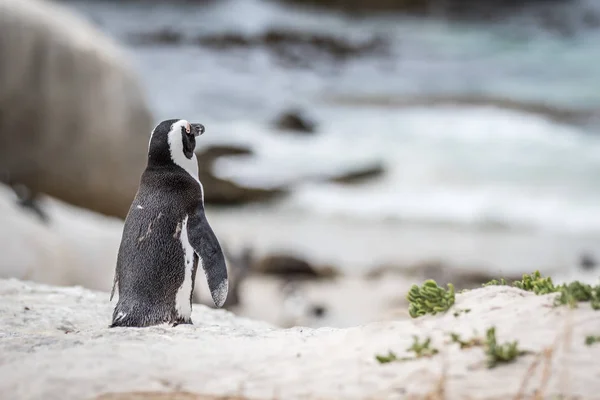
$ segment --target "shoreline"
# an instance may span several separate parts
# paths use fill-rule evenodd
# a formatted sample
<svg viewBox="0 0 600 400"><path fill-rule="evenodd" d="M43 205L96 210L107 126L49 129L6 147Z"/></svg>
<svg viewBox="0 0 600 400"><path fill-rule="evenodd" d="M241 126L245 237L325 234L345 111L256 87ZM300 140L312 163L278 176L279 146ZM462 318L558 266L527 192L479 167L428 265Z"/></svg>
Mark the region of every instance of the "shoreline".
<svg viewBox="0 0 600 400"><path fill-rule="evenodd" d="M592 235L555 234L509 230L458 229L451 226L434 226L358 220L303 213L255 205L231 209L207 207L207 215L215 230L229 246L236 248L250 247L259 255L276 252L298 254L312 263L337 266L346 275L361 275L384 265L392 265L399 269L410 269L423 263L440 262L446 265L475 272L486 272L496 276L521 274L536 268L545 274L564 273L576 268L583 253L589 252L598 258L594 251L600 241L600 237Z"/></svg>

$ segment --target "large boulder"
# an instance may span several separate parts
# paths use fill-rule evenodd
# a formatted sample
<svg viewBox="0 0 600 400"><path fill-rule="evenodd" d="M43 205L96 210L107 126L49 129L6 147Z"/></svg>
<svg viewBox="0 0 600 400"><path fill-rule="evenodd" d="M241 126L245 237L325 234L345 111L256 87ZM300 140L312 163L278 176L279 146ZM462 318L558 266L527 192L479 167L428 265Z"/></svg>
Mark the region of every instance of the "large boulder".
<svg viewBox="0 0 600 400"><path fill-rule="evenodd" d="M586 336L598 335L600 312L593 310L588 303L580 303L578 308L552 307L554 294L540 296L509 286L492 286L457 295L455 306L444 314L411 320L382 322L342 329L325 328L317 329L304 328L278 329L264 323L236 317L227 311L195 306L192 315L194 325L158 326L147 328L108 328L112 307L106 292L94 292L78 288L60 288L13 280L0 280L0 392L6 399L156 399L161 398L208 399L210 394L259 399L397 399L433 399L596 398L600 389L599 372L600 344L586 344ZM489 367L486 350L500 358L506 343L513 342L524 352L511 362ZM397 355L398 361L380 364L375 355L388 355L390 350ZM487 330L494 327L497 341L482 345ZM413 335L422 343L431 338L428 354L422 346L414 346ZM465 344L452 343L451 332L459 335ZM423 356L418 358L409 350L412 344ZM455 310L471 310L455 317Z"/></svg>
<svg viewBox="0 0 600 400"><path fill-rule="evenodd" d="M76 205L112 216L124 217L135 194L146 160L147 145L153 121L142 89L128 59L114 43L82 19L55 2L31 0L0 0L0 175L6 181L27 185L33 192L42 192Z"/></svg>

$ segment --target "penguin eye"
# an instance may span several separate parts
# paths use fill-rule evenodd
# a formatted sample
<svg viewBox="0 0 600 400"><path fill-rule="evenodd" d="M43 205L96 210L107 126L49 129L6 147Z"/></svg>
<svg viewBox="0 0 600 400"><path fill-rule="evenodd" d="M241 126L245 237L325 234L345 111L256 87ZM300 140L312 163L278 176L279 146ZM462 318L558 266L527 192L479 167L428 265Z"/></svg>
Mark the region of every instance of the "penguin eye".
<svg viewBox="0 0 600 400"><path fill-rule="evenodd" d="M190 134L191 128L189 123L188 122L185 126L185 130L187 134Z"/></svg>

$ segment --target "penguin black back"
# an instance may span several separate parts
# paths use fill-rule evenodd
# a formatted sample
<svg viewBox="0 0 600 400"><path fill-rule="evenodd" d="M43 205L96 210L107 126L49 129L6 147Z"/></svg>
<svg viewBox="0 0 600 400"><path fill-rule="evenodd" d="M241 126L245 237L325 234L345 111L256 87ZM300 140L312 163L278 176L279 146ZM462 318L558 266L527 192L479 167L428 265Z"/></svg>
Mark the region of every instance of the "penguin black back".
<svg viewBox="0 0 600 400"><path fill-rule="evenodd" d="M198 263L203 267L215 306L221 307L227 298L228 280L224 256L217 238L209 224L204 211L203 188L198 178L197 161L194 152L197 137L205 131L201 124L191 124L185 120L172 119L161 122L152 132L149 145L147 166L141 177L140 185L126 218L119 250L111 299L117 286L120 299L115 307L111 326L133 326L140 327L166 323L174 324L191 323L191 305Z"/></svg>

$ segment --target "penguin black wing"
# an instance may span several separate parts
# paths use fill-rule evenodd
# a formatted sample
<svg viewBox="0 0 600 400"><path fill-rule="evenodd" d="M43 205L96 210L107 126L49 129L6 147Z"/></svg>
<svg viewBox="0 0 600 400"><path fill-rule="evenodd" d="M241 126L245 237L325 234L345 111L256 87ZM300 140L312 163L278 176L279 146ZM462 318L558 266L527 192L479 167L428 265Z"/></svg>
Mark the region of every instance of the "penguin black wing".
<svg viewBox="0 0 600 400"><path fill-rule="evenodd" d="M222 307L227 297L228 289L228 278L224 254L222 250L219 242L215 234L210 226L206 217L204 208L201 202L196 208L194 214L189 216L187 226L189 242L199 257L201 265L204 270L209 288L214 302L217 307Z"/></svg>

